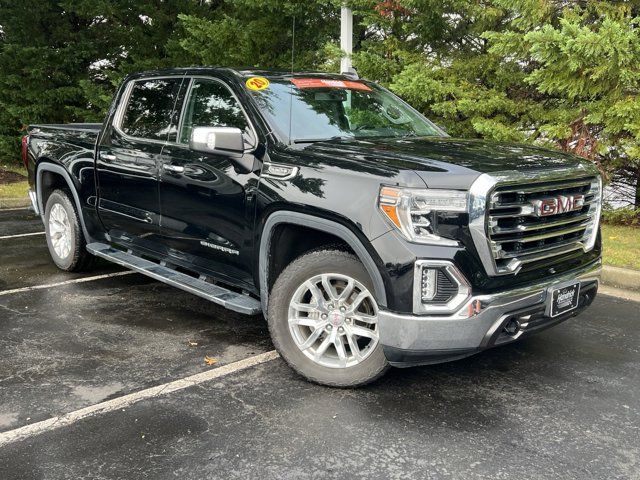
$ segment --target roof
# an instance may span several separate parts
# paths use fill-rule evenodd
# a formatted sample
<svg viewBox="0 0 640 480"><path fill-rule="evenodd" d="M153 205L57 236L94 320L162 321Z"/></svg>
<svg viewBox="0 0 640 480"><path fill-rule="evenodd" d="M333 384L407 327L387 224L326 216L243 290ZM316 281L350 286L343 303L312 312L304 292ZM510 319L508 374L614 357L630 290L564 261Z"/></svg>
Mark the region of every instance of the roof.
<svg viewBox="0 0 640 480"><path fill-rule="evenodd" d="M130 75L130 78L150 76L172 75L181 74L223 74L227 76L234 76L242 78L246 78L254 76L262 76L270 78L312 77L334 79L353 79L351 75L314 71L297 71L293 72L279 69L262 69L246 67L244 68L237 68L210 66L194 66L190 67L171 68L154 70L135 73Z"/></svg>

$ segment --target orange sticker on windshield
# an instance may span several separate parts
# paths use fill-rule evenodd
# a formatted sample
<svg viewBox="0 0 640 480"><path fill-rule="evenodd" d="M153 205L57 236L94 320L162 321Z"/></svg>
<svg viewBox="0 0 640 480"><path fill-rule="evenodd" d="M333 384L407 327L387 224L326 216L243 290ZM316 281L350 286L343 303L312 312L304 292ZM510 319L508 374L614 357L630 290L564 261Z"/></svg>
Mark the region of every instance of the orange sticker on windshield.
<svg viewBox="0 0 640 480"><path fill-rule="evenodd" d="M367 85L361 82L348 80L340 80L316 78L295 78L290 81L298 88L301 89L324 88L331 88L348 89L366 91L372 91L372 89Z"/></svg>
<svg viewBox="0 0 640 480"><path fill-rule="evenodd" d="M246 82L247 88L254 91L258 91L266 89L270 84L269 80L263 77L250 77Z"/></svg>

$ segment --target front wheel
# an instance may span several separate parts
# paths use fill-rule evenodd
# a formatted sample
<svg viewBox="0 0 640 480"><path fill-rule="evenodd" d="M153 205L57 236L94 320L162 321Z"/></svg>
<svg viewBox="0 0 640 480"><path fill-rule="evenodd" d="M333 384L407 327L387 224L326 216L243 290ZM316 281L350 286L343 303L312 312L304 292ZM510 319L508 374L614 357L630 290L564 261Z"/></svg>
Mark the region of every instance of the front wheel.
<svg viewBox="0 0 640 480"><path fill-rule="evenodd" d="M56 266L62 270L71 272L84 270L90 267L93 262L94 257L87 252L85 240L81 228L79 217L74 204L65 191L56 189L49 197L46 204L44 217L46 237L50 255Z"/></svg>
<svg viewBox="0 0 640 480"><path fill-rule="evenodd" d="M308 253L295 260L283 270L273 287L269 301L268 316L269 328L275 347L286 362L295 370L309 380L320 384L339 387L352 387L366 384L380 377L389 367L379 342L378 307L373 295L371 281L362 263L352 254L336 250L321 250Z"/></svg>

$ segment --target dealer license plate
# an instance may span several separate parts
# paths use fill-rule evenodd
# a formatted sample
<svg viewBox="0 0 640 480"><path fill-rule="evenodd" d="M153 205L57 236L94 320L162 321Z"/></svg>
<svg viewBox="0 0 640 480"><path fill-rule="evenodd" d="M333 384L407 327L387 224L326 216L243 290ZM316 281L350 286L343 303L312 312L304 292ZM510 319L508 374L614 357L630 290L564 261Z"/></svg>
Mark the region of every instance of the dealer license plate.
<svg viewBox="0 0 640 480"><path fill-rule="evenodd" d="M550 316L555 317L562 314L577 308L579 299L580 282L574 284L557 288L551 290L551 301Z"/></svg>

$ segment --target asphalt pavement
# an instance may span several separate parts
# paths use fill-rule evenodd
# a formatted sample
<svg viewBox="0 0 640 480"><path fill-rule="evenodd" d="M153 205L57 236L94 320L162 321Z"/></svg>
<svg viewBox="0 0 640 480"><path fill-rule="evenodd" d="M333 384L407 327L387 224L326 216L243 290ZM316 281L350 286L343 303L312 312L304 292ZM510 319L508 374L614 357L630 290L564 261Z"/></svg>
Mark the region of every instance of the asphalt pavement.
<svg viewBox="0 0 640 480"><path fill-rule="evenodd" d="M39 219L25 211L0 212L0 479L116 479L213 478L227 479L426 478L559 478L640 479L640 303L601 294L585 313L537 336L452 363L392 371L373 385L353 390L330 389L305 382L277 358L235 372L234 365L273 350L263 318L237 315L179 290L101 262L94 271L71 275L57 271L50 261L43 235L15 236L43 231ZM119 400L166 384L168 390L117 408ZM229 368L228 372L174 391L175 382ZM83 416L74 413L102 404L113 407ZM34 427L61 418L40 430ZM18 431L22 436L2 442Z"/></svg>

